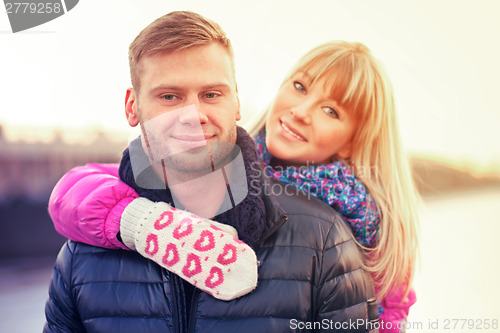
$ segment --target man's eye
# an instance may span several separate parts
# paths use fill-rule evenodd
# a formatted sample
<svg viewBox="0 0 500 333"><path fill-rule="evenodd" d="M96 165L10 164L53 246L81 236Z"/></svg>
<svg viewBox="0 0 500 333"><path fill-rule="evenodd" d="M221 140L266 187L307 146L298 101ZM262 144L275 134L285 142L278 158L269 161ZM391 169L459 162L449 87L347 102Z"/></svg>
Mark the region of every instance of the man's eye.
<svg viewBox="0 0 500 333"><path fill-rule="evenodd" d="M294 81L293 84L296 90L300 92L301 93L305 93L306 91L306 90L303 84L298 81Z"/></svg>
<svg viewBox="0 0 500 333"><path fill-rule="evenodd" d="M171 101L176 99L177 97L177 96L169 94L165 95L163 95L162 98L168 101Z"/></svg>
<svg viewBox="0 0 500 333"><path fill-rule="evenodd" d="M215 93L206 93L205 96L206 98L211 99L216 98L218 95Z"/></svg>
<svg viewBox="0 0 500 333"><path fill-rule="evenodd" d="M329 116L334 118L337 119L339 118L338 112L334 109L330 107L326 106L327 107L323 107L324 112Z"/></svg>

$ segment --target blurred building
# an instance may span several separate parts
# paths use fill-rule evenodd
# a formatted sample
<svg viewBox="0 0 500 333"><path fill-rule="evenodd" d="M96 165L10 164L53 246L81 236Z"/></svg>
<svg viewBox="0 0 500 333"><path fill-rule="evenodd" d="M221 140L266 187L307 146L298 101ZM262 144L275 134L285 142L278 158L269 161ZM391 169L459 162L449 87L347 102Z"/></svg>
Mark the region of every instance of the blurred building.
<svg viewBox="0 0 500 333"><path fill-rule="evenodd" d="M127 147L127 141L117 142L103 133L95 133L86 144L65 142L61 133L55 135L53 140L49 142L37 142L11 141L7 139L0 125L0 224L2 228L0 235L0 260L14 260L21 257L55 256L65 239L56 232L48 213L47 207L50 194L57 181L69 170L75 166L82 165L93 162L104 163L116 163L120 160L122 151Z"/></svg>
<svg viewBox="0 0 500 333"><path fill-rule="evenodd" d="M57 133L51 142L38 142L32 143L21 141L14 142L7 140L1 126L0 129L0 184L0 202L20 198L38 202L45 200L46 201L53 187L65 172L75 166L92 162L103 163L119 163L122 151L127 147L127 142L116 142L101 132L96 133L95 137L89 139L87 144L79 143L71 144L64 141L61 132Z"/></svg>

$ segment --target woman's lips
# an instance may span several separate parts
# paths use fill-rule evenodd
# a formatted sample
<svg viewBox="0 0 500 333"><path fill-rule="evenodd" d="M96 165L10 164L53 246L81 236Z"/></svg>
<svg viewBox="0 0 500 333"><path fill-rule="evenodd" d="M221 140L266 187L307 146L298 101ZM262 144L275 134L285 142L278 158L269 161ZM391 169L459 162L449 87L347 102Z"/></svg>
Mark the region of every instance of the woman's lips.
<svg viewBox="0 0 500 333"><path fill-rule="evenodd" d="M300 132L291 126L292 125L287 124L281 120L280 121L280 126L282 130L282 134L283 133L289 138L291 138L301 142L307 142L307 141Z"/></svg>

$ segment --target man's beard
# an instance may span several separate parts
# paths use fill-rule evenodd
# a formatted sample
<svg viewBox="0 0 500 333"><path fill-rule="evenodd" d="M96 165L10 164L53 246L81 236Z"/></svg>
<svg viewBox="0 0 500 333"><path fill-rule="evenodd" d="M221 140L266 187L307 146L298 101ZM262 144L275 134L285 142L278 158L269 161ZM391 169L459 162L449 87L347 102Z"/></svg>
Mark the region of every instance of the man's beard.
<svg viewBox="0 0 500 333"><path fill-rule="evenodd" d="M166 171L171 170L177 173L183 173L187 176L191 175L193 177L200 176L212 172L227 163L231 161L232 152L234 151L236 139L236 125L229 133L228 137L224 139L228 142L209 142L202 146L186 150L179 149L175 149L174 141L169 135L162 132L150 131L143 131L141 140L146 153L150 158L151 162L162 166Z"/></svg>
<svg viewBox="0 0 500 333"><path fill-rule="evenodd" d="M163 169L163 177L170 178L168 182L183 179L187 180L202 176L219 168L225 163L231 162L229 157L234 149L237 136L237 130L236 121L228 131L214 127L203 128L195 105L191 105L164 113L144 122L140 121L142 134L141 140L144 151L149 158L152 164L156 164L155 170Z"/></svg>

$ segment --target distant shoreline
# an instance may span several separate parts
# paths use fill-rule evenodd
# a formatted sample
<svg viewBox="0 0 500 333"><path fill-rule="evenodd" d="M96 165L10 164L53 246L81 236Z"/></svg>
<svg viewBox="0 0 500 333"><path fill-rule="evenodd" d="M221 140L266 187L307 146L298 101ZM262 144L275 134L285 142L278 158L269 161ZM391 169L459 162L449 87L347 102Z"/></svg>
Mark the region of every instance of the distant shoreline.
<svg viewBox="0 0 500 333"><path fill-rule="evenodd" d="M411 161L412 172L415 180L415 184L419 192L424 198L448 195L453 193L467 191L465 192L474 191L480 189L493 188L500 187L500 174L491 173L485 174L475 173L466 169L456 167L446 163L428 159L413 157Z"/></svg>

